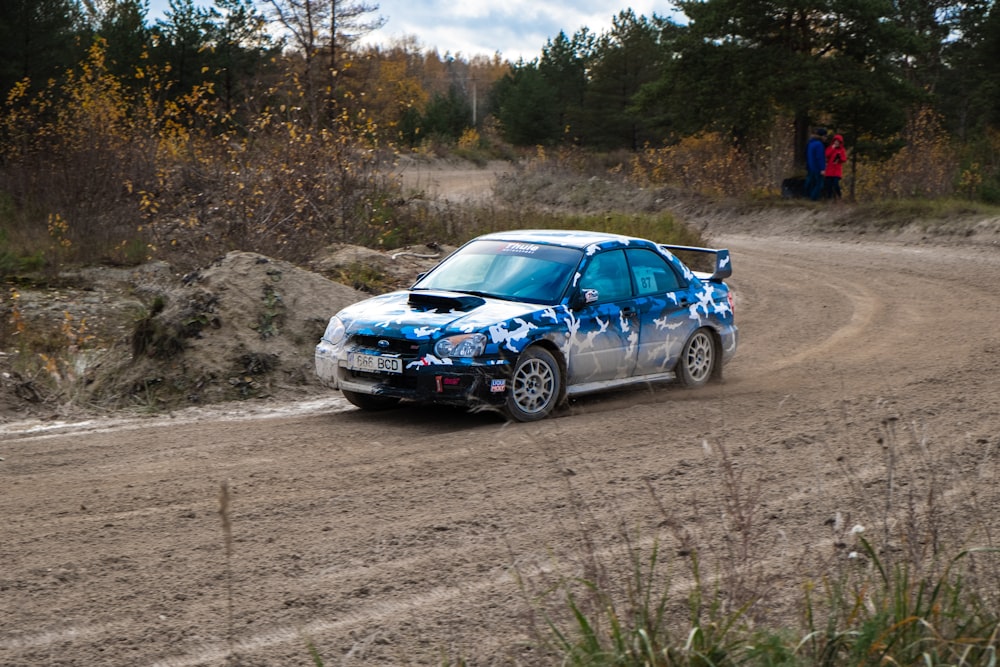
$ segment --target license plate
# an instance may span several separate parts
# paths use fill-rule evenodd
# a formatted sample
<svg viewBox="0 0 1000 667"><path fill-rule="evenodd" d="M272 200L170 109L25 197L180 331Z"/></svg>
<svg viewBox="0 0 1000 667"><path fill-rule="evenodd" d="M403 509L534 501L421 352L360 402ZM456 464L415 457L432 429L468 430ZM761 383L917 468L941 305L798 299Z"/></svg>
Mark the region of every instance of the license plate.
<svg viewBox="0 0 1000 667"><path fill-rule="evenodd" d="M375 372L401 374L403 371L403 366L402 359L398 357L391 357L359 353L349 354L348 363L348 369L356 371Z"/></svg>

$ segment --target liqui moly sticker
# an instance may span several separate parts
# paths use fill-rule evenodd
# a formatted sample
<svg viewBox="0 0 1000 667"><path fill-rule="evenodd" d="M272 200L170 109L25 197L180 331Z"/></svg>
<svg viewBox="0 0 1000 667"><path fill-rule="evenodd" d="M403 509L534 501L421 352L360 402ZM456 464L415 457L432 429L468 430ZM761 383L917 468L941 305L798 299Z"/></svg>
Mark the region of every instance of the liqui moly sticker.
<svg viewBox="0 0 1000 667"><path fill-rule="evenodd" d="M492 379L490 382L490 389L491 393L501 393L505 391L506 387L506 379Z"/></svg>

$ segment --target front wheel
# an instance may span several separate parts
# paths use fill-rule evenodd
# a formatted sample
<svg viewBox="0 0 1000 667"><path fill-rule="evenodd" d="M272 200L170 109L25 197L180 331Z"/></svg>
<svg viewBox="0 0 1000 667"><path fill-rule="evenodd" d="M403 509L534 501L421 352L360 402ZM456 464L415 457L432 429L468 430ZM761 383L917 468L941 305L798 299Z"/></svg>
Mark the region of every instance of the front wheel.
<svg viewBox="0 0 1000 667"><path fill-rule="evenodd" d="M677 375L682 385L693 388L700 387L706 384L712 375L716 360L716 347L714 339L710 332L705 329L699 329L691 337L684 346L677 368Z"/></svg>
<svg viewBox="0 0 1000 667"><path fill-rule="evenodd" d="M342 390L342 394L350 403L363 410L370 411L377 411L389 409L396 407L401 399L391 397L381 396L356 392L348 390Z"/></svg>
<svg viewBox="0 0 1000 667"><path fill-rule="evenodd" d="M523 352L518 359L511 377L509 391L505 406L505 412L513 420L523 422L541 420L548 416L561 399L562 381L560 365L551 353L542 347L530 347Z"/></svg>

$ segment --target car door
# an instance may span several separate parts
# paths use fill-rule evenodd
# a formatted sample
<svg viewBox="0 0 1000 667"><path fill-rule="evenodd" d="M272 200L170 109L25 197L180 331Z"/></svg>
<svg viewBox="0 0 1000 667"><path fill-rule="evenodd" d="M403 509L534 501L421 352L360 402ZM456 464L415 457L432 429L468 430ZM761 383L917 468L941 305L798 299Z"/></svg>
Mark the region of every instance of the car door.
<svg viewBox="0 0 1000 667"><path fill-rule="evenodd" d="M597 253L590 258L578 282L577 306L574 310L577 328L570 333L569 350L567 357L569 384L579 384L613 380L630 376L634 372L639 335L630 275L623 250L617 249Z"/></svg>
<svg viewBox="0 0 1000 667"><path fill-rule="evenodd" d="M690 306L692 302L686 282L661 255L649 249L632 248L626 251L630 271L636 292L635 306L637 313L639 338L634 375L653 375L671 370L679 357L684 343L698 325L698 320L691 318Z"/></svg>

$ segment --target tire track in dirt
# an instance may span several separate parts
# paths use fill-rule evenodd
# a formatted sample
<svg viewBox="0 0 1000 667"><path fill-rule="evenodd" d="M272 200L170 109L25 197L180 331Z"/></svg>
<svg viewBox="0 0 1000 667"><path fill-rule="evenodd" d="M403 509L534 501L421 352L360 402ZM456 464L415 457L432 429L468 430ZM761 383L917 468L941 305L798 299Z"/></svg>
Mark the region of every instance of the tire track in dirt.
<svg viewBox="0 0 1000 667"><path fill-rule="evenodd" d="M756 358L738 354L726 375L731 379L742 373L755 379L780 371L791 372L795 377L855 374L877 386L888 377L918 373L931 366L928 357L950 348L954 353L963 347L970 355L980 342L968 334L962 314L979 312L984 305L996 301L996 296L984 284L969 283L967 275L957 271L955 251L947 250L936 256L906 248L831 243L807 243L772 239L758 240L739 237L728 240L736 262L737 299L740 273L752 277L747 308L737 310L742 342L753 336L764 335L772 345L755 349ZM983 259L984 268L995 276L1000 272L987 253L972 251L973 256ZM819 316L826 309L832 316ZM1000 313L992 319L1000 322Z"/></svg>

